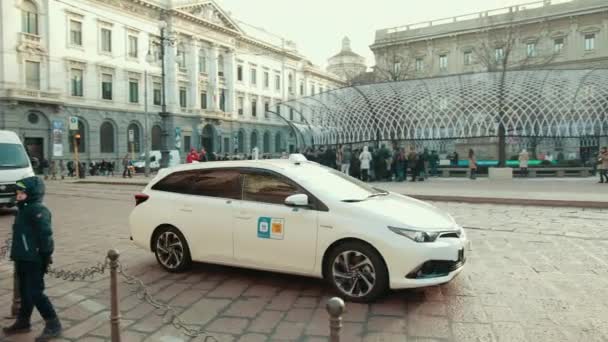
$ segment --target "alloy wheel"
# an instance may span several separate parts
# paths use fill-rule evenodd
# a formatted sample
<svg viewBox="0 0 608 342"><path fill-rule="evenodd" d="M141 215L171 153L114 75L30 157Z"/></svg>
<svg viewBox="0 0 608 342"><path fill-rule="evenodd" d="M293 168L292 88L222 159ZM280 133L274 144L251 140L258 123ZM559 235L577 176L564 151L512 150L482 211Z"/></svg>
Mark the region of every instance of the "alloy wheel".
<svg viewBox="0 0 608 342"><path fill-rule="evenodd" d="M337 255L332 266L332 274L335 285L345 294L352 297L363 297L367 295L373 290L376 283L376 271L369 257L357 251L351 250L347 250Z"/></svg>
<svg viewBox="0 0 608 342"><path fill-rule="evenodd" d="M167 231L160 234L157 239L156 252L159 260L162 265L169 269L176 269L184 262L184 248L183 243L177 234L171 231Z"/></svg>

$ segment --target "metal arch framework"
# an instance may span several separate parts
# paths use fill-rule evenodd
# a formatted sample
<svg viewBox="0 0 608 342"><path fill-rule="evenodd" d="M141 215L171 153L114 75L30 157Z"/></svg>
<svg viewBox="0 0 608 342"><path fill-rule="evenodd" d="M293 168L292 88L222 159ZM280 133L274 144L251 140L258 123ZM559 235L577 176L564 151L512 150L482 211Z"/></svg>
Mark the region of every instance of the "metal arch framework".
<svg viewBox="0 0 608 342"><path fill-rule="evenodd" d="M470 74L347 87L282 103L281 106L294 109L301 114L300 120L290 121L300 132L305 145L353 143L370 141L407 140L430 140L492 137L497 135L500 124L504 125L507 137L552 137L559 138L595 135L604 136L608 134L608 69L588 69L584 70L542 70L510 71L506 73L504 91L500 91L501 72Z"/></svg>

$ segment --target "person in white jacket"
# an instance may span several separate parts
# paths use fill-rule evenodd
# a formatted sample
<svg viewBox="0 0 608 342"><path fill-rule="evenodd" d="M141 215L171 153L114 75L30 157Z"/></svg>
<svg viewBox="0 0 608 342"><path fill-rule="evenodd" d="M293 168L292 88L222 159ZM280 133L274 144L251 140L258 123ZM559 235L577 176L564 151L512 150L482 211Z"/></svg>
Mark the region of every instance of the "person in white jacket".
<svg viewBox="0 0 608 342"><path fill-rule="evenodd" d="M363 181L367 182L368 180L369 173L372 156L370 152L368 150L368 146L365 146L359 157L361 164L360 169L361 167L361 176Z"/></svg>
<svg viewBox="0 0 608 342"><path fill-rule="evenodd" d="M522 176L527 177L528 175L528 169L529 155L525 148L523 149L519 155L519 164L521 171Z"/></svg>

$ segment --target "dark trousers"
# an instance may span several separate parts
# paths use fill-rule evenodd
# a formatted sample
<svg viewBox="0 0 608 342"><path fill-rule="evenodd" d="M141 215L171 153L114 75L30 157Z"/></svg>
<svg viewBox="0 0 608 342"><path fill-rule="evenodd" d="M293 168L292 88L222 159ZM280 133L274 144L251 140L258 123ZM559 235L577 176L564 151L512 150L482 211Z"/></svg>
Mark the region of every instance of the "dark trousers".
<svg viewBox="0 0 608 342"><path fill-rule="evenodd" d="M49 299L44 293L45 286L44 281L44 274L40 263L30 262L20 262L15 263L16 272L18 276L19 288L21 299L21 306L17 319L29 322L33 311L34 307L38 310L41 316L46 320L51 320L57 317L56 313Z"/></svg>
<svg viewBox="0 0 608 342"><path fill-rule="evenodd" d="M603 169L599 169L601 170L598 170L600 175L600 182L604 183L608 183L608 170Z"/></svg>
<svg viewBox="0 0 608 342"><path fill-rule="evenodd" d="M412 177L411 181L414 182L415 182L417 177L418 177L420 170L419 171L418 167L413 167L412 169L411 167Z"/></svg>
<svg viewBox="0 0 608 342"><path fill-rule="evenodd" d="M477 169L470 169L470 178L471 180L475 180L476 178Z"/></svg>
<svg viewBox="0 0 608 342"><path fill-rule="evenodd" d="M362 176L362 180L365 182L367 182L369 179L368 174L369 170L367 169L362 169L361 172Z"/></svg>
<svg viewBox="0 0 608 342"><path fill-rule="evenodd" d="M132 177L131 175L131 171L129 167L125 167L123 173L123 178L127 177L127 176L131 178Z"/></svg>

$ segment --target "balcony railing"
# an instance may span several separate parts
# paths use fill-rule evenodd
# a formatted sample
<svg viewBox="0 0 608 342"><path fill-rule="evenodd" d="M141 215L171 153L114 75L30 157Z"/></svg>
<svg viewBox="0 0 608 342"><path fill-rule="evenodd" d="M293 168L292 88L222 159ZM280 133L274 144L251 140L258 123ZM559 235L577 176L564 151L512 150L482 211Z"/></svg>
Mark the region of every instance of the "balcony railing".
<svg viewBox="0 0 608 342"><path fill-rule="evenodd" d="M33 100L44 100L48 101L57 102L62 100L60 92L51 92L43 91L32 89L24 89L10 88L6 90L6 97L13 98L17 98Z"/></svg>

